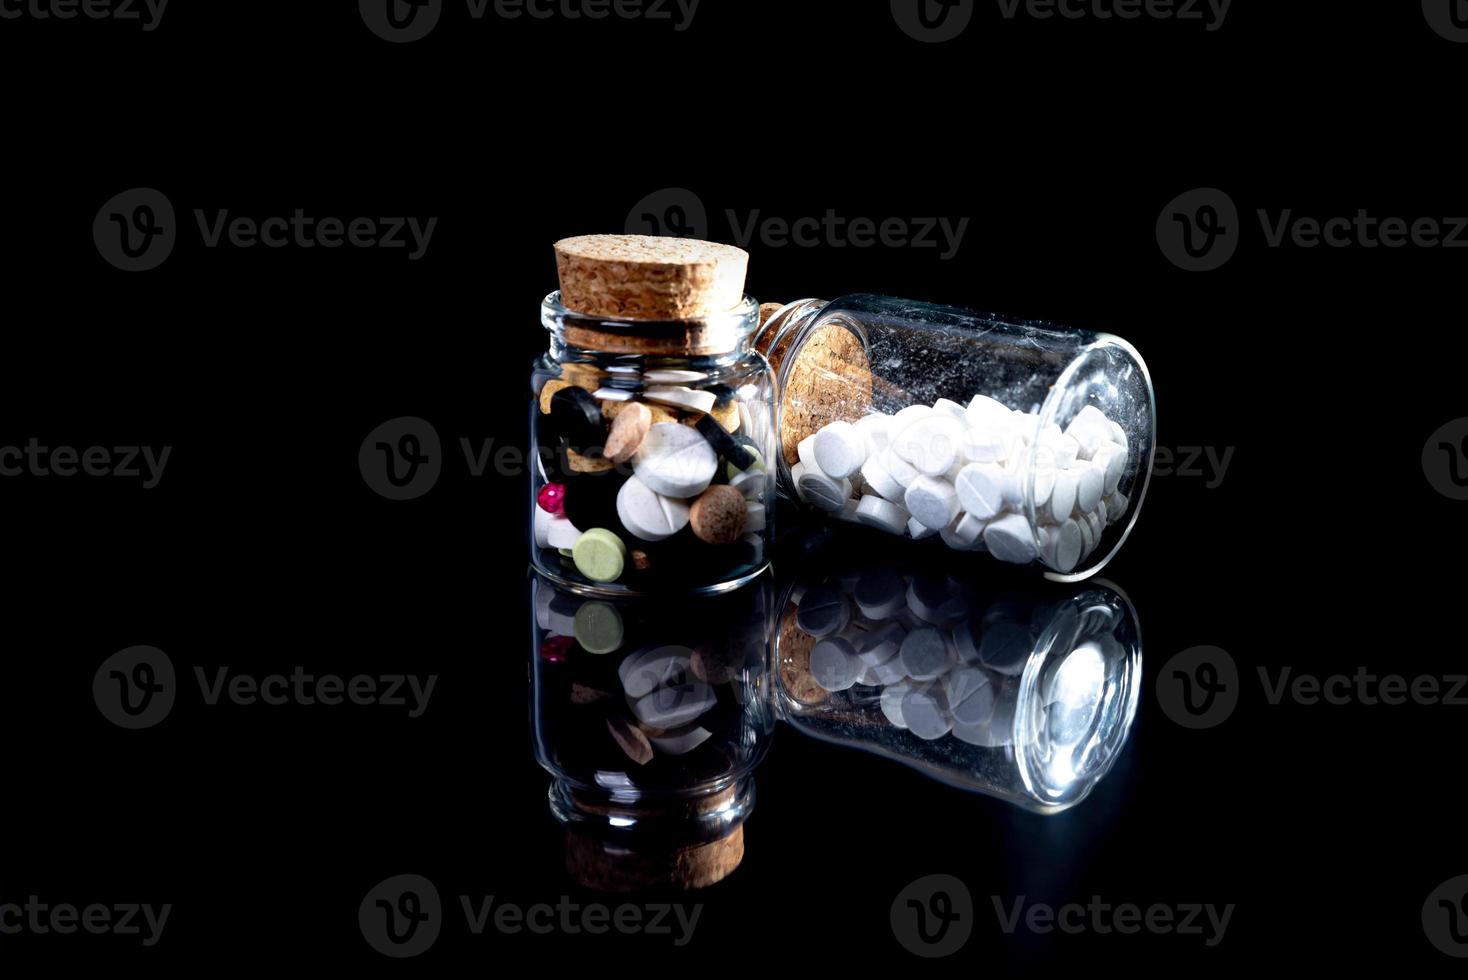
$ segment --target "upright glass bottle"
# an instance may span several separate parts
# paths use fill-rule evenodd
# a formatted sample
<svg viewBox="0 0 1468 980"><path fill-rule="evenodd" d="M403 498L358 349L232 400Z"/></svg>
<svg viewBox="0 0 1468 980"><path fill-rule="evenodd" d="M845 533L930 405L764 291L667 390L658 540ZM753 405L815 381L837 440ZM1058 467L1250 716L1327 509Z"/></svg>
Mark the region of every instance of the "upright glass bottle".
<svg viewBox="0 0 1468 980"><path fill-rule="evenodd" d="M544 299L540 317L549 337L548 351L532 365L531 433L536 464L531 482L532 562L538 570L561 586L588 594L623 595L720 591L748 582L766 568L773 521L775 387L767 362L752 346L759 305L747 297L734 308L718 314L679 320L633 319L584 314L566 308L557 291ZM645 408L652 424L643 446L669 435L690 440L689 452L661 459L655 493L641 483L654 479L641 469L641 455L617 462L605 455L618 414ZM737 489L710 497L738 500L737 529L721 538L698 520L695 499L718 487Z"/></svg>
<svg viewBox="0 0 1468 980"><path fill-rule="evenodd" d="M1113 335L982 315L959 309L871 295L855 295L829 302L810 298L786 305L767 318L754 342L779 375L780 405L778 466L782 491L835 515L912 538L934 537L955 550L985 551L1003 561L1041 567L1050 578L1074 582L1096 573L1116 554L1134 525L1146 493L1156 433L1154 390L1146 367L1133 345Z"/></svg>

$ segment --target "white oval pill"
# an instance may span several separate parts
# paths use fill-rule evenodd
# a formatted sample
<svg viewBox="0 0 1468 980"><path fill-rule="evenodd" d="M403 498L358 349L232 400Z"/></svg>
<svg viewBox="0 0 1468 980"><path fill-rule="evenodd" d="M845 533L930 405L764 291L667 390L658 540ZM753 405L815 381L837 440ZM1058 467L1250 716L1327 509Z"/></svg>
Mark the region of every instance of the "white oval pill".
<svg viewBox="0 0 1468 980"><path fill-rule="evenodd" d="M818 470L812 471L808 467L798 480L798 487L804 500L819 509L830 512L839 511L851 494L850 480L843 479L838 482Z"/></svg>
<svg viewBox="0 0 1468 980"><path fill-rule="evenodd" d="M678 386L649 387L644 393L643 398L650 402L698 412L706 414L712 411L717 401L716 396L713 392Z"/></svg>
<svg viewBox="0 0 1468 980"><path fill-rule="evenodd" d="M1086 465L1078 469L1076 476L1076 496L1075 509L1080 514L1085 514L1094 510L1102 495L1105 479L1104 470L1093 465Z"/></svg>
<svg viewBox="0 0 1468 980"><path fill-rule="evenodd" d="M1062 522L1070 517L1074 508L1077 494L1076 477L1069 471L1060 471L1055 474L1055 478L1047 510L1043 517L1054 523Z"/></svg>
<svg viewBox="0 0 1468 980"><path fill-rule="evenodd" d="M997 515L1004 508L1004 490L1005 474L1003 468L993 463L971 463L960 469L955 485L956 495L963 510L981 520L987 520Z"/></svg>
<svg viewBox="0 0 1468 980"><path fill-rule="evenodd" d="M884 462L885 452L879 455L870 456L864 463L860 471L864 483L875 493L893 502L900 501L904 494L904 487L893 478Z"/></svg>
<svg viewBox="0 0 1468 980"><path fill-rule="evenodd" d="M868 457L886 449L890 441L890 431L893 420L892 416L880 413L872 413L857 421L855 427L866 442Z"/></svg>
<svg viewBox="0 0 1468 980"><path fill-rule="evenodd" d="M959 512L958 496L953 486L944 480L928 476L920 476L907 489L904 496L904 505L910 516L929 528L940 529L952 522Z"/></svg>
<svg viewBox="0 0 1468 980"><path fill-rule="evenodd" d="M907 726L902 714L902 702L912 687L907 681L899 681L890 684L883 689L880 698L880 706L883 714L892 726L905 730Z"/></svg>
<svg viewBox="0 0 1468 980"><path fill-rule="evenodd" d="M910 516L905 509L881 497L873 495L862 496L855 513L857 520L866 525L895 534L901 535L907 527Z"/></svg>
<svg viewBox="0 0 1468 980"><path fill-rule="evenodd" d="M921 473L930 476L941 476L949 470L958 458L967 434L964 425L951 415L935 412L908 425L893 437L892 450Z"/></svg>
<svg viewBox="0 0 1468 980"><path fill-rule="evenodd" d="M1038 553L1034 535L1027 520L1021 515L1011 513L997 519L986 526L983 537L988 551L998 560L1019 564L1026 564L1034 560Z"/></svg>
<svg viewBox="0 0 1468 980"><path fill-rule="evenodd" d="M546 535L548 546L557 549L569 549L574 547L582 532L573 525L571 521L563 517L553 517L547 526Z"/></svg>
<svg viewBox="0 0 1468 980"><path fill-rule="evenodd" d="M633 458L634 473L654 492L673 498L690 498L696 496L709 486L717 469L717 453L704 437L694 428L677 423L660 423L652 425Z"/></svg>
<svg viewBox="0 0 1468 980"><path fill-rule="evenodd" d="M904 489L921 474L915 467L896 453L893 449L889 448L881 456L881 463L893 480Z"/></svg>
<svg viewBox="0 0 1468 980"><path fill-rule="evenodd" d="M915 540L921 540L939 533L941 529L930 528L913 518L908 521L907 529L908 535Z"/></svg>
<svg viewBox="0 0 1468 980"><path fill-rule="evenodd" d="M850 422L836 421L822 428L814 437L813 453L817 466L828 476L839 479L849 477L860 469L866 458L866 443L860 432Z"/></svg>
<svg viewBox="0 0 1468 980"><path fill-rule="evenodd" d="M681 500L663 496L653 491L637 476L632 475L618 492L616 502L617 515L626 530L639 539L652 542L664 540L682 530L689 522L690 515L689 506Z"/></svg>
<svg viewBox="0 0 1468 980"><path fill-rule="evenodd" d="M1053 530L1056 537L1053 559L1055 569L1063 573L1068 573L1073 571L1081 556L1083 545L1083 537L1078 521L1069 519Z"/></svg>

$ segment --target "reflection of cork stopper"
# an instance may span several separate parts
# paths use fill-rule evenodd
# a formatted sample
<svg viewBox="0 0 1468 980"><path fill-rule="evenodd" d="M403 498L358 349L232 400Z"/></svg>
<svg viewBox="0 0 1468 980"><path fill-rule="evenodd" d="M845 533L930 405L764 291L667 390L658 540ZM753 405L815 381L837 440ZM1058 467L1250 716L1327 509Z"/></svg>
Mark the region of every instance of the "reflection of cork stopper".
<svg viewBox="0 0 1468 980"><path fill-rule="evenodd" d="M592 235L562 240L555 245L562 304L570 310L594 316L646 320L675 320L697 318L737 308L743 297L749 255L744 250L728 245L677 238L617 235Z"/></svg>
<svg viewBox="0 0 1468 980"><path fill-rule="evenodd" d="M601 891L626 892L662 887L694 889L710 886L724 879L738 867L744 855L743 823L713 841L697 842L610 840L571 824L566 831L566 868L582 886ZM707 813L726 805L734 798L736 790L732 787L687 805L687 816ZM635 819L649 814L637 807L587 807L587 811Z"/></svg>
<svg viewBox="0 0 1468 980"><path fill-rule="evenodd" d="M829 696L816 682L810 670L810 655L815 643L815 638L798 627L796 623L796 607L791 605L782 619L778 644L778 666L781 684L787 694L801 704L814 705L824 702Z"/></svg>

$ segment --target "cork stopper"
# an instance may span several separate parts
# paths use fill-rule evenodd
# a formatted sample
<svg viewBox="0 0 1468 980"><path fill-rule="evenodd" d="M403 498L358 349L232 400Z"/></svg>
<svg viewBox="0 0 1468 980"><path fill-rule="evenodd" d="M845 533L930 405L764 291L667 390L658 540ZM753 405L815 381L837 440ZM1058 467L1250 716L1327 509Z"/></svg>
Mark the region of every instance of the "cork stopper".
<svg viewBox="0 0 1468 980"><path fill-rule="evenodd" d="M787 305L765 304L760 309L761 326L756 346L780 376L782 383L781 444L786 463L793 466L798 460L798 443L832 422L840 420L854 422L872 410L876 384L864 343L851 325L841 318L828 319L807 334L802 325L825 305L816 300ZM791 350L803 334L805 338L798 348Z"/></svg>
<svg viewBox="0 0 1468 980"><path fill-rule="evenodd" d="M569 310L594 316L646 320L676 320L697 318L728 311L739 305L743 297L749 255L743 250L729 245L678 238L620 235L590 235L560 240L555 246L562 302Z"/></svg>

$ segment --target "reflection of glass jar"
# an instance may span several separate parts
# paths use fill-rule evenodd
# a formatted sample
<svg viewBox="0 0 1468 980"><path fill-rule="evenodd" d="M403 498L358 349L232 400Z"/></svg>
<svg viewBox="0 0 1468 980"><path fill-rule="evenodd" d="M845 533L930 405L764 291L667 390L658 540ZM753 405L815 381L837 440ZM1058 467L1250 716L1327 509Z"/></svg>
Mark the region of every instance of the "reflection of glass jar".
<svg viewBox="0 0 1468 980"><path fill-rule="evenodd" d="M1056 813L1081 801L1106 774L1127 740L1139 693L1142 643L1134 610L1120 590L1100 582L1060 593L992 592L932 570L904 575L890 566L812 578L787 589L776 643L777 711L801 732L893 758L946 783L991 795L1038 813Z"/></svg>
<svg viewBox="0 0 1468 980"><path fill-rule="evenodd" d="M572 312L554 292L544 301L541 318L550 336L549 351L533 366L532 449L538 462L532 473L533 564L544 574L567 587L603 595L717 590L748 581L766 567L773 514L773 478L766 461L774 459L774 388L767 363L750 345L759 310L750 299L725 313L678 321L620 319ZM614 440L617 417L626 411L642 416L644 436L635 455L622 459Z"/></svg>
<svg viewBox="0 0 1468 980"><path fill-rule="evenodd" d="M962 310L865 294L833 301L805 300L787 305L768 319L755 342L778 373L781 397L780 487L814 507L909 538L937 537L955 550L985 551L1006 562L1040 565L1052 579L1078 580L1102 569L1129 535L1145 495L1155 441L1155 405L1151 380L1138 352L1120 337L972 314Z"/></svg>
<svg viewBox="0 0 1468 980"><path fill-rule="evenodd" d="M534 588L533 722L537 761L553 775L550 808L568 830L568 860L572 874L587 884L614 890L658 884L695 887L718 881L737 866L743 854L742 825L754 806L753 772L766 751L774 723L768 680L772 587L767 576L733 592L673 600L588 598L537 577Z"/></svg>

